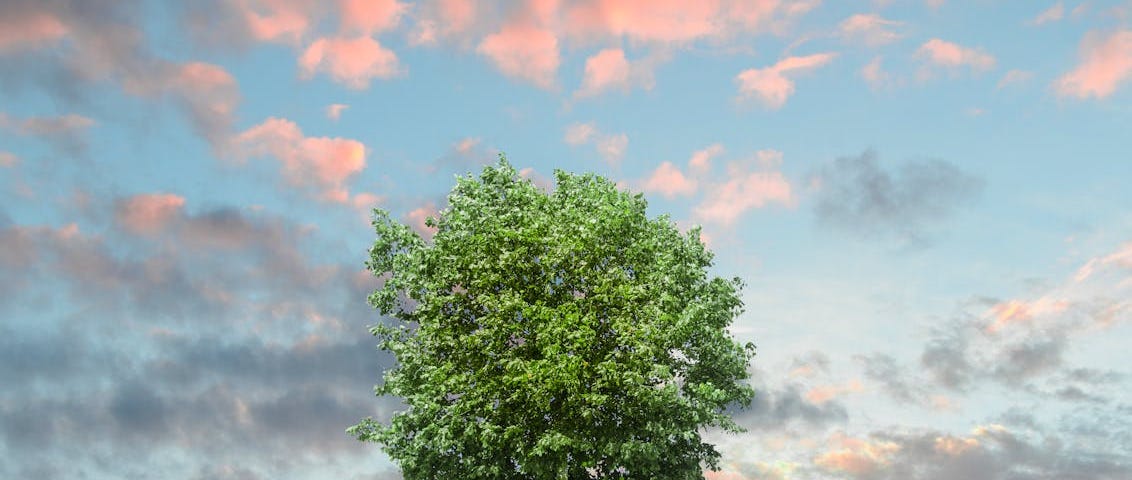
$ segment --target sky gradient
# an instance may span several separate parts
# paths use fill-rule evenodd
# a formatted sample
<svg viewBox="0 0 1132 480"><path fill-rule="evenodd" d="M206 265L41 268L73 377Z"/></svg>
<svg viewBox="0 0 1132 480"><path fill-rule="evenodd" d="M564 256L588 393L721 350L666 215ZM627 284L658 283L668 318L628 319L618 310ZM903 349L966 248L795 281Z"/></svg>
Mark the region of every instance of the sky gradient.
<svg viewBox="0 0 1132 480"><path fill-rule="evenodd" d="M0 0L0 385L0 477L17 479L398 479L397 470L377 447L356 443L343 430L367 415L386 419L398 404L371 394L390 358L377 351L366 326L383 321L364 301L377 282L362 266L373 237L367 212L379 206L428 235L424 220L442 210L455 175L477 172L501 152L532 181L549 188L554 169L603 174L649 199L651 215L669 214L682 229L698 224L717 259L713 274L743 277L746 309L731 331L759 348L751 373L758 397L737 418L748 434L705 433L720 445L724 468L710 479L1127 479L1132 471L1132 198L1132 1L873 0L531 1L264 0Z"/></svg>

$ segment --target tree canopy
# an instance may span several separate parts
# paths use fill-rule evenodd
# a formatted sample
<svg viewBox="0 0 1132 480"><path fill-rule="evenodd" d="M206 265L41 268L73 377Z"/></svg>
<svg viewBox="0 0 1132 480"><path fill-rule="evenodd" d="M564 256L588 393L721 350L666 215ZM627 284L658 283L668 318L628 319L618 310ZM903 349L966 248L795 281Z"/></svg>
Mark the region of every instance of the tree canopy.
<svg viewBox="0 0 1132 480"><path fill-rule="evenodd" d="M726 329L741 310L741 280L708 276L713 257L700 240L698 227L682 234L667 216L648 219L644 195L625 192L604 177L555 171L556 188L549 194L525 179L501 156L499 163L485 168L479 177L458 177L445 209L427 223L436 233L428 240L379 209L374 211L376 238L366 267L383 280L368 302L392 320L370 327L380 346L398 360L374 391L401 398L406 406L386 423L367 418L347 431L361 440L379 443L408 479L703 479L703 468L718 469L719 452L701 438L701 430L711 426L734 432L743 431L728 415L730 405L747 406L755 393L745 381L755 345L734 340Z"/></svg>

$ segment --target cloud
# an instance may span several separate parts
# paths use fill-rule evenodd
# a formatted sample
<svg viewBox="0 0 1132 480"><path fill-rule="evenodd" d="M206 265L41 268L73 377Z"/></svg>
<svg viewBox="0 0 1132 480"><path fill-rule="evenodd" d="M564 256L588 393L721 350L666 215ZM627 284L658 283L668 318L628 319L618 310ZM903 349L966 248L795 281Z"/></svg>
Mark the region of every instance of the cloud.
<svg viewBox="0 0 1132 480"><path fill-rule="evenodd" d="M855 14L842 21L838 27L841 36L849 40L861 42L870 46L878 46L894 42L900 39L902 35L892 30L893 27L900 27L904 23L885 19L877 14Z"/></svg>
<svg viewBox="0 0 1132 480"><path fill-rule="evenodd" d="M1053 84L1054 92L1063 97L1074 97L1079 99L1104 98L1113 94L1132 74L1132 30L1123 30L1105 34L1097 32L1089 32L1081 42L1079 56L1081 60L1075 68L1057 79Z"/></svg>
<svg viewBox="0 0 1132 480"><path fill-rule="evenodd" d="M190 32L199 42L225 47L244 45L250 42L267 42L298 46L314 28L325 12L319 3L306 0L208 0L186 4L184 20Z"/></svg>
<svg viewBox="0 0 1132 480"><path fill-rule="evenodd" d="M965 67L977 72L993 69L996 64L996 59L991 55L977 49L964 47L960 45L935 38L933 38L921 45L917 50L916 55L933 65L945 68L953 71Z"/></svg>
<svg viewBox="0 0 1132 480"><path fill-rule="evenodd" d="M629 142L627 135L623 133L615 134L609 134L603 133L592 123L574 123L567 127L563 138L566 143L572 146L578 146L592 144L598 153L607 163L616 164L623 158Z"/></svg>
<svg viewBox="0 0 1132 480"><path fill-rule="evenodd" d="M414 45L435 45L441 40L465 33L472 27L476 20L482 6L471 0L434 0L416 5L417 21L414 29L410 36L410 43Z"/></svg>
<svg viewBox="0 0 1132 480"><path fill-rule="evenodd" d="M901 446L891 441L861 439L837 434L832 441L836 446L814 458L814 464L823 470L833 473L869 478L873 473L889 464L892 457L900 450Z"/></svg>
<svg viewBox="0 0 1132 480"><path fill-rule="evenodd" d="M492 61L500 72L507 76L525 81L544 89L553 89L556 84L556 76L560 61L557 38L554 32L526 23L515 23L503 26L499 31L484 38L477 47L477 51Z"/></svg>
<svg viewBox="0 0 1132 480"><path fill-rule="evenodd" d="M693 210L695 217L702 221L727 226L732 225L742 214L753 208L760 208L773 203L789 206L794 204L795 198L790 183L776 168L781 159L781 153L773 150L763 150L756 153L755 157L729 164L726 179L705 189L707 193L703 199Z"/></svg>
<svg viewBox="0 0 1132 480"><path fill-rule="evenodd" d="M51 12L39 11L29 8L25 5L20 5L0 18L0 54L15 52L23 50L32 50L51 45L63 39L68 33L68 28L60 18Z"/></svg>
<svg viewBox="0 0 1132 480"><path fill-rule="evenodd" d="M870 382L879 384L881 391L899 403L931 407L939 407L939 396L932 396L928 382L912 373L894 357L883 353L875 353L868 355L856 355L854 358L863 364L865 377Z"/></svg>
<svg viewBox="0 0 1132 480"><path fill-rule="evenodd" d="M904 163L896 172L886 171L878 165L875 152L867 151L858 156L839 158L822 168L813 179L819 187L813 210L821 224L866 237L894 235L907 243L924 241L930 225L948 217L960 206L970 202L980 194L984 182L949 163L939 160Z"/></svg>
<svg viewBox="0 0 1132 480"><path fill-rule="evenodd" d="M678 0L647 1L639 0L592 0L567 4L560 16L564 30L570 38L583 42L601 39L625 39L636 44L679 45L706 40L725 39L738 36L782 31L794 19L812 10L818 2L808 1L786 1L774 0L685 2Z"/></svg>
<svg viewBox="0 0 1132 480"><path fill-rule="evenodd" d="M425 238L430 238L436 233L437 228L428 226L426 223L429 217L439 219L440 213L435 204L431 202L426 203L408 212L405 217L409 225L420 235Z"/></svg>
<svg viewBox="0 0 1132 480"><path fill-rule="evenodd" d="M281 163L283 176L289 185L313 193L318 199L343 203L348 200L349 194L346 184L350 178L366 167L366 148L362 143L352 139L321 137L306 137L294 122L284 119L272 117L238 135L233 142L241 158L271 156Z"/></svg>
<svg viewBox="0 0 1132 480"><path fill-rule="evenodd" d="M1064 5L1059 1L1036 16L1030 23L1034 25L1041 25L1058 21L1064 18Z"/></svg>
<svg viewBox="0 0 1132 480"><path fill-rule="evenodd" d="M116 221L128 231L136 234L147 235L156 233L164 229L174 218L180 214L185 202L185 198L174 194L162 193L158 194L142 194L120 200L116 207L115 215Z"/></svg>
<svg viewBox="0 0 1132 480"><path fill-rule="evenodd" d="M605 161L612 164L616 164L623 158L629 142L627 135L623 133L607 135L597 139L595 147L597 151Z"/></svg>
<svg viewBox="0 0 1132 480"><path fill-rule="evenodd" d="M1002 300L981 299L973 305L977 309L936 328L921 355L921 365L935 383L948 389L961 391L983 382L991 381L1013 388L1037 388L1029 385L1033 381L1053 378L1063 373L1067 363L1067 352L1080 342L1104 333L1115 326L1132 322L1132 303L1125 300L1132 292L1127 292L1132 286L1132 247L1125 245L1108 254L1097 256L1083 263L1073 276L1028 298ZM1072 391L1081 378L1070 378L1053 387L1065 398L1074 396Z"/></svg>
<svg viewBox="0 0 1132 480"><path fill-rule="evenodd" d="M347 38L319 38L309 45L298 59L298 63L302 78L311 78L317 73L326 73L335 81L357 90L366 89L374 78L386 79L395 77L404 73L405 69L394 52L384 47L370 36Z"/></svg>
<svg viewBox="0 0 1132 480"><path fill-rule="evenodd" d="M499 155L498 150L484 146L480 138L472 137L465 137L453 143L445 154L435 160L429 170L434 172L440 168L444 168L462 173L466 173L471 170L479 169L483 166L492 163Z"/></svg>
<svg viewBox="0 0 1132 480"><path fill-rule="evenodd" d="M793 381L777 382L766 382L774 375L770 372L756 370L752 375L756 394L748 408L732 412L735 421L745 428L766 432L779 432L799 427L812 430L821 430L833 425L842 424L849 419L848 413L840 398L832 397L819 401L815 401L806 395L806 386Z"/></svg>
<svg viewBox="0 0 1132 480"><path fill-rule="evenodd" d="M340 11L341 31L355 34L370 35L395 28L409 8L409 5L393 0L340 0Z"/></svg>
<svg viewBox="0 0 1132 480"><path fill-rule="evenodd" d="M113 223L95 226L89 233L73 224L62 226L0 225L0 284L6 293L0 300L7 321L0 329L0 380L7 386L0 395L0 447L12 453L12 460L0 466L0 476L51 475L64 479L92 475L111 477L191 475L198 465L212 465L221 479L253 473L264 478L328 475L343 479L366 471L361 460L373 450L343 434L344 429L366 415L387 419L397 402L374 399L371 388L392 359L378 353L364 326L381 321L363 301L377 281L354 265L356 261L322 263L315 259L337 249L336 240L315 242L306 227L281 218L223 207L203 210L188 208L184 199L166 194L141 194L93 204L95 208L112 207L83 221L115 218ZM53 308L42 309L40 298L52 298ZM281 461L276 451L298 452ZM53 465L52 472L35 467Z"/></svg>
<svg viewBox="0 0 1132 480"><path fill-rule="evenodd" d="M62 152L72 155L83 154L87 148L86 131L97 123L93 119L77 114L69 114L51 117L33 117L15 118L0 111L0 131L7 131L17 135L35 137L44 139L50 146Z"/></svg>
<svg viewBox="0 0 1132 480"><path fill-rule="evenodd" d="M239 99L238 88L233 78L219 66L198 62L179 63L158 57L149 49L143 30L136 25L141 21L129 2L105 0L45 2L14 0L0 5L0 17L17 24L62 26L51 31L60 41L21 43L20 68L8 68L1 72L11 84L43 89L65 103L75 103L89 95L90 87L108 83L131 95L149 100L168 100L186 115L196 131L217 147L226 137L234 108Z"/></svg>
<svg viewBox="0 0 1132 480"><path fill-rule="evenodd" d="M838 434L831 437L824 452L814 457L813 463L817 470L843 478L872 480L898 478L921 480L945 480L959 478L982 480L1005 478L1058 478L1114 480L1132 474L1132 465L1122 456L1121 447L1090 442L1080 443L1069 440L1076 435L1061 433L1056 434L1025 428L1018 429L992 423L974 427L968 434L956 434L935 430L875 432L866 436Z"/></svg>
<svg viewBox="0 0 1132 480"><path fill-rule="evenodd" d="M568 144L574 146L582 145L589 142L597 133L596 126L592 123L576 123L567 127L564 137L564 141Z"/></svg>
<svg viewBox="0 0 1132 480"><path fill-rule="evenodd" d="M19 157L9 152L4 151L0 151L0 167L5 168L11 168L17 165L20 161Z"/></svg>
<svg viewBox="0 0 1132 480"><path fill-rule="evenodd" d="M215 146L220 146L228 137L231 131L234 113L240 99L237 82L231 74L219 66L198 62L192 62L183 64L166 64L151 75L128 80L125 84L126 90L139 96L147 98L168 98L186 113L195 130L207 139Z"/></svg>
<svg viewBox="0 0 1132 480"><path fill-rule="evenodd" d="M883 57L876 56L860 70L860 75L873 90L878 90L894 86L896 82L892 75L883 69L882 65Z"/></svg>
<svg viewBox="0 0 1132 480"><path fill-rule="evenodd" d="M1006 87L1023 84L1029 81L1033 77L1033 73L1025 70L1012 69L1005 73L997 84L997 88L1001 89Z"/></svg>
<svg viewBox="0 0 1132 480"><path fill-rule="evenodd" d="M795 84L791 77L820 67L832 61L836 55L831 52L798 57L789 57L781 60L772 66L761 69L751 69L745 70L736 76L735 80L739 87L738 101L757 99L770 109L777 109L782 107L795 90Z"/></svg>
<svg viewBox="0 0 1132 480"><path fill-rule="evenodd" d="M712 166L711 164L712 158L722 154L725 150L723 145L717 143L709 146L704 149L694 152L689 161L689 167L693 172L704 173L710 170Z"/></svg>
<svg viewBox="0 0 1132 480"><path fill-rule="evenodd" d="M696 181L686 176L676 167L670 162L663 162L644 182L642 189L646 192L658 192L668 198L672 198L676 196L689 196L695 193L698 185Z"/></svg>
<svg viewBox="0 0 1132 480"><path fill-rule="evenodd" d="M325 113L328 119L336 121L340 119L341 115L345 110L349 108L349 105L343 104L339 104L335 103L327 106L325 110Z"/></svg>

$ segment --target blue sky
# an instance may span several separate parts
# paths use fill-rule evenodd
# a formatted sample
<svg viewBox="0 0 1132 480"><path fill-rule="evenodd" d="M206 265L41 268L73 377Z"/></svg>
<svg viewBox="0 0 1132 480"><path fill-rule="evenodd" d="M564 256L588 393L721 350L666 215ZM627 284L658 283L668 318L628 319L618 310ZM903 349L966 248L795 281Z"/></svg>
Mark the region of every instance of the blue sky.
<svg viewBox="0 0 1132 480"><path fill-rule="evenodd" d="M370 393L390 359L376 351L365 327L383 320L364 303L376 281L364 271L369 208L381 207L428 235L422 219L441 211L455 175L477 172L503 152L525 177L546 186L555 169L599 173L648 198L652 215L669 214L682 229L697 223L716 256L715 274L744 278L746 310L731 331L760 347L751 375L759 397L738 419L750 432L716 438L725 460L713 479L1127 478L1132 476L1129 367L1119 361L1132 338L1132 142L1132 3L1125 1L874 0L565 1L211 0L197 2L0 0L0 381L0 445L4 478L400 478L379 449L352 441L342 430L364 416L388 417L398 404Z"/></svg>

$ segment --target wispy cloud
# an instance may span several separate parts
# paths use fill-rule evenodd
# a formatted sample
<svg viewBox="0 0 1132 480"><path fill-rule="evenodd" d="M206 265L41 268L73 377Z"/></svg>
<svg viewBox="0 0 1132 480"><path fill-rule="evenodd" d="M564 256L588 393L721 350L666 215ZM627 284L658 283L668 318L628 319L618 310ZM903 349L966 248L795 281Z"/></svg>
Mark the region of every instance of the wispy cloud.
<svg viewBox="0 0 1132 480"><path fill-rule="evenodd" d="M757 99L770 110L781 108L795 91L794 76L816 69L832 61L836 55L832 53L822 53L806 56L785 58L771 66L760 69L751 69L745 70L736 76L735 80L739 88L738 100L743 101L751 99Z"/></svg>

